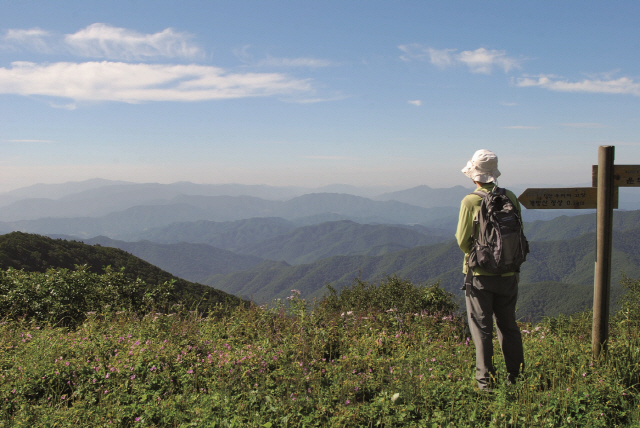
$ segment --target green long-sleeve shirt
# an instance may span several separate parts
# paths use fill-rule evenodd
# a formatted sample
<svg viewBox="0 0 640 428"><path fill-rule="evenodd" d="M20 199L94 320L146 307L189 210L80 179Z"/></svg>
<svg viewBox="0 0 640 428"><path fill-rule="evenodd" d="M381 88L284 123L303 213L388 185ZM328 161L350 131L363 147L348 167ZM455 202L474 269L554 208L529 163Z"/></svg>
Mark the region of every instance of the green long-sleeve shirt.
<svg viewBox="0 0 640 428"><path fill-rule="evenodd" d="M457 230L455 235L460 248L465 254L463 265L463 273L467 273L468 268L467 263L468 257L473 244L473 221L480 208L482 199L479 195L469 194L462 200L460 210ZM521 208L516 196L513 192L506 190L506 194L520 212ZM473 275L497 275L490 273L479 267L473 268ZM477 189L479 191L489 192L496 186L492 183L488 183ZM512 276L515 272L502 274L502 276Z"/></svg>

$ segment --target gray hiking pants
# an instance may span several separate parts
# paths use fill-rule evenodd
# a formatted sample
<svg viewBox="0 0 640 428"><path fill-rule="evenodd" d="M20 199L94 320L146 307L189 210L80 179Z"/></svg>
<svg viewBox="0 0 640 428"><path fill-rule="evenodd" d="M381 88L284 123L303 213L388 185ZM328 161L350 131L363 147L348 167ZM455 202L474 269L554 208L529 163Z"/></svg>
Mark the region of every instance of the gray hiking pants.
<svg viewBox="0 0 640 428"><path fill-rule="evenodd" d="M517 299L519 274L511 276L473 276L473 287L467 287L466 296L466 302L469 325L473 342L476 348L476 379L480 389L489 388L495 375L495 369L493 365L493 321L495 320L499 342L503 353L508 375L507 381L513 383L520 372L524 367L523 348L520 330L516 322L515 313Z"/></svg>

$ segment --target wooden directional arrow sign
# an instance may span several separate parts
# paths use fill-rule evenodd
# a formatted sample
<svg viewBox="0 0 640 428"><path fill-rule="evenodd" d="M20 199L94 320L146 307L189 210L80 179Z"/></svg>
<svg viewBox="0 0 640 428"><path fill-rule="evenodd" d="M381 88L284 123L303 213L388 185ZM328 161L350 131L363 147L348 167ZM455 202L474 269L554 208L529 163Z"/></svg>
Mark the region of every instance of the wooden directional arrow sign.
<svg viewBox="0 0 640 428"><path fill-rule="evenodd" d="M614 181L613 185L617 187L640 187L640 165L613 165L613 175ZM598 169L598 165L592 165L592 182L594 187L597 187Z"/></svg>
<svg viewBox="0 0 640 428"><path fill-rule="evenodd" d="M579 187L577 188L528 188L517 198L526 209L595 209L597 206L597 187ZM618 207L618 193L616 188L614 195L614 208Z"/></svg>

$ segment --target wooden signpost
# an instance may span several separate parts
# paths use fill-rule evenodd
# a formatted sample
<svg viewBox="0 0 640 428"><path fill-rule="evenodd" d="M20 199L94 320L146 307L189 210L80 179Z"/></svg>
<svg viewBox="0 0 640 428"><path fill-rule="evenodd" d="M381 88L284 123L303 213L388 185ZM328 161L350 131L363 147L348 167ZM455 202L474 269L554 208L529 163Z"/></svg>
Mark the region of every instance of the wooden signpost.
<svg viewBox="0 0 640 428"><path fill-rule="evenodd" d="M619 187L640 187L640 165L613 165L613 178L614 186ZM598 165L592 165L592 183L593 187L597 187L598 169Z"/></svg>
<svg viewBox="0 0 640 428"><path fill-rule="evenodd" d="M577 188L528 188L517 198L525 208L530 209L597 209L597 187L579 187ZM617 207L617 189L614 198Z"/></svg>
<svg viewBox="0 0 640 428"><path fill-rule="evenodd" d="M594 359L598 359L602 351L606 351L608 336L609 306L610 296L613 211L618 205L618 187L640 187L640 165L613 165L615 146L600 146L598 153L598 164L592 167L592 187L569 188L527 189L517 198L526 209L577 209L596 208L597 216L597 238L594 283L594 296L592 342L592 350Z"/></svg>

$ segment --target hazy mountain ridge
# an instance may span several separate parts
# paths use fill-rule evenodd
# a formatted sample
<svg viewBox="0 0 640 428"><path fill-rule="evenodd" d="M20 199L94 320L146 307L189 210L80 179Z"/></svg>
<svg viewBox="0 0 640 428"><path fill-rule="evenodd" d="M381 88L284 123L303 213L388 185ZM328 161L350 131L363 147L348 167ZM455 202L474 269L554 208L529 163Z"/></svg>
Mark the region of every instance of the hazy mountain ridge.
<svg viewBox="0 0 640 428"><path fill-rule="evenodd" d="M154 205L141 205L132 207L122 211L113 212L101 217L53 218L7 222L0 222L0 231L8 232L15 231L44 234L63 234L87 237L103 235L117 240L145 230L166 226L172 223L203 220L216 221L231 221L259 217L279 217L292 221L299 219L304 221L313 216L321 216L325 214L335 214L354 221L369 223L401 224L415 223L427 225L432 221L457 214L457 208L423 208L392 201L373 201L369 199L350 195L336 194L309 194L286 201L269 201L257 198L244 196L235 197L225 196L197 196L181 195L171 200Z"/></svg>
<svg viewBox="0 0 640 428"><path fill-rule="evenodd" d="M425 208L430 208L448 206L459 206L462 199L474 190L472 187L466 188L460 185L449 188L432 188L426 185L422 185L403 190L385 193L375 197L376 200L387 201L393 200L418 206Z"/></svg>
<svg viewBox="0 0 640 428"><path fill-rule="evenodd" d="M284 219L275 217L261 217L233 221L219 222L204 220L192 222L178 222L158 228L154 228L131 236L133 240L147 240L159 243L176 243L180 242L203 243L219 248L236 251L253 243L262 241L288 232L296 228L294 223Z"/></svg>
<svg viewBox="0 0 640 428"><path fill-rule="evenodd" d="M385 252L384 246L393 245L397 250L436 243L442 241L442 237L424 234L410 228L385 225L363 225L350 221L323 223L319 225L296 228L292 231L240 249L239 252L273 260L283 260L290 264L303 264L335 255L350 255L370 253L373 247Z"/></svg>
<svg viewBox="0 0 640 428"><path fill-rule="evenodd" d="M385 275L395 274L419 283L440 280L444 288L460 296L462 254L451 239L457 222L458 206L435 206L430 208L399 202L395 199L413 200L424 205L438 202L422 200L430 193L444 195L454 201L452 189L431 189L427 186L379 195L382 201L340 193L309 193L286 200L269 200L252 196L186 194L184 189L203 189L192 183L176 183L172 185L139 185L149 191L140 197L129 184L103 185L99 182L82 184L91 188L64 195L57 202L61 205L78 203L86 209L100 210L118 203L139 203L133 206L98 217L50 218L0 223L0 231L21 230L45 235L64 234L88 238L103 235L102 244L124 248L183 278L201 279L207 277L206 283L233 293L260 300L287 296L292 288L300 289L307 298L322 297L328 282L339 288L350 283L357 276L374 283ZM573 210L570 217L560 215L565 211L524 210L524 216L557 216L553 220L529 222L525 228L532 250L521 274L522 294L519 306L523 312L535 316L560 308L584 309L593 281L595 215ZM614 218L613 285L617 284L622 270L631 277L639 276L640 211L615 211ZM53 214L55 207L50 199L32 199L21 201L24 207L34 203ZM113 200L92 206L92 197ZM242 258L241 251L255 255L252 259ZM542 293L536 294L528 287L539 287ZM582 290L580 298L570 295L577 290ZM457 185L460 194L469 190ZM139 204L142 199L149 200L148 204Z"/></svg>
<svg viewBox="0 0 640 428"><path fill-rule="evenodd" d="M106 237L96 237L82 241L89 245L100 245L106 247L118 248L144 260L178 277L195 282L214 274L226 274L236 271L247 270L262 262L261 258L250 255L237 254L227 250L216 248L206 244L196 244L183 242L170 244L159 244L148 241L134 242L117 241Z"/></svg>
<svg viewBox="0 0 640 428"><path fill-rule="evenodd" d="M249 269L266 259L286 261L290 264L310 263L319 259L339 255L380 255L430 243L443 241L443 237L429 234L429 229L418 226L361 225L350 221L332 222L286 230L282 233L260 241L252 231L266 227L270 235L277 230L270 226L287 226L291 224L282 219L253 219L248 221L219 223L211 222L183 223L175 226L190 226L198 229L189 229L174 242L164 244L150 241L127 242L102 236L88 239L75 238L85 243L119 248L145 260L173 274L191 281L199 281L209 276L226 274ZM207 243L192 243L184 242L195 234ZM210 242L225 244L229 249L215 248ZM51 234L55 238L73 238L68 236ZM237 231L249 232L248 236ZM170 227L164 230L172 232Z"/></svg>

